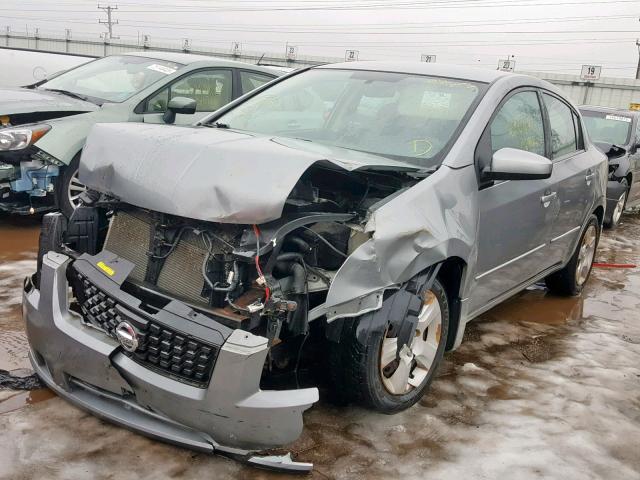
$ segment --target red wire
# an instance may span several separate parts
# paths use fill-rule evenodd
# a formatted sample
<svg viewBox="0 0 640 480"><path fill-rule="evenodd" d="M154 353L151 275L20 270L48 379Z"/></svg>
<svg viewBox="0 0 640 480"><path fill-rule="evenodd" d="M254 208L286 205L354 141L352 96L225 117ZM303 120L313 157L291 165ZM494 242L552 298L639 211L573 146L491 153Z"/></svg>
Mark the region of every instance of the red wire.
<svg viewBox="0 0 640 480"><path fill-rule="evenodd" d="M259 251L256 251L256 256L254 257L256 269L260 277L265 278L261 268L259 261ZM265 284L265 303L270 299L270 291L269 287ZM256 235L256 239L258 240L260 236L260 231L257 225L253 225L254 234Z"/></svg>

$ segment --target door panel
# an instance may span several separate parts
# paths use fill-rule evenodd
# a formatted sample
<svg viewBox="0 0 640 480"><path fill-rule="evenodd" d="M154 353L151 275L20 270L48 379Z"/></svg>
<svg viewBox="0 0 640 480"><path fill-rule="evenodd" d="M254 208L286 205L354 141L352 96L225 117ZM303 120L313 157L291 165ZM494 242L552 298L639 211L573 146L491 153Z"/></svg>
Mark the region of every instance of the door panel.
<svg viewBox="0 0 640 480"><path fill-rule="evenodd" d="M477 309L493 299L525 282L550 265L548 257L548 239L553 221L559 210L557 198L553 197L543 204L542 196L549 193L550 182L546 180L520 180L503 182L479 192L479 207L478 252L476 282L470 305L471 312Z"/></svg>
<svg viewBox="0 0 640 480"><path fill-rule="evenodd" d="M582 129L577 116L569 106L559 98L544 92L542 96L547 113L552 150L551 155L554 165L550 188L557 193L559 204L559 213L551 228L549 254L554 263L560 263L568 260L572 253L573 248L588 210L593 203L596 179L596 166L591 159L591 155L584 151Z"/></svg>
<svg viewBox="0 0 640 480"><path fill-rule="evenodd" d="M551 225L559 210L557 198L550 194L550 180L511 180L497 183L479 191L478 255L474 286L470 296L470 312L476 311L492 300L522 284L546 268L548 264L548 240ZM480 157L489 157L500 148L509 147L545 155L545 142L543 116L537 92L531 89L514 92L502 102L484 133L478 148ZM480 165L487 164L490 160L479 158ZM488 143L491 147L482 147Z"/></svg>
<svg viewBox="0 0 640 480"><path fill-rule="evenodd" d="M631 141L632 153L629 158L630 162L630 169L632 173L632 184L630 185L630 189L628 203L629 206L635 206L640 199L640 148L636 148L634 147L640 143L640 119L637 118L635 131Z"/></svg>

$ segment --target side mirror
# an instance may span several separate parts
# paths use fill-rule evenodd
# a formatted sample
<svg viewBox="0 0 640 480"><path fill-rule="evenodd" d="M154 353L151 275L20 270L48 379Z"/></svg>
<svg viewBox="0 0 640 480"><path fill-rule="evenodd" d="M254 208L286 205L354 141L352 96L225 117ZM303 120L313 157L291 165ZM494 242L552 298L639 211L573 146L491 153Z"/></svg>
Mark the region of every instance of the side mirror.
<svg viewBox="0 0 640 480"><path fill-rule="evenodd" d="M502 148L493 154L491 165L483 170L483 177L488 180L521 180L544 179L551 177L553 166L552 161L538 154L518 149L510 148Z"/></svg>
<svg viewBox="0 0 640 480"><path fill-rule="evenodd" d="M167 109L163 116L163 121L168 124L172 124L175 122L176 114L194 114L196 111L197 102L193 99L185 97L175 97L168 102Z"/></svg>

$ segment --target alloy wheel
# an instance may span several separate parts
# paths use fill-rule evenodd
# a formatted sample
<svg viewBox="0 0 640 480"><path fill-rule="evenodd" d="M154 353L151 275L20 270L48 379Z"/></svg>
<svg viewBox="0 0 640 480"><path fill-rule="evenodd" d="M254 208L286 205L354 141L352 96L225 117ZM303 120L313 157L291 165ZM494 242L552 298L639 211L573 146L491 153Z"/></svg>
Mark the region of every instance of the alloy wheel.
<svg viewBox="0 0 640 480"><path fill-rule="evenodd" d="M626 191L621 194L612 214L612 224L616 226L621 217L626 203L627 193Z"/></svg>
<svg viewBox="0 0 640 480"><path fill-rule="evenodd" d="M402 395L421 385L426 378L434 362L440 341L442 325L442 313L439 302L435 294L429 290L425 294L422 308L418 316L418 323L410 346L404 345L396 359L397 343L397 337L385 337L382 342L379 365L382 382L386 390L393 395Z"/></svg>
<svg viewBox="0 0 640 480"><path fill-rule="evenodd" d="M585 232L579 249L577 266L576 267L576 282L578 286L582 286L586 281L589 275L595 254L596 247L597 233L595 225L590 224Z"/></svg>
<svg viewBox="0 0 640 480"><path fill-rule="evenodd" d="M70 205L75 209L80 205L80 197L83 192L87 191L87 187L79 181L78 174L78 170L76 170L70 179L67 192Z"/></svg>

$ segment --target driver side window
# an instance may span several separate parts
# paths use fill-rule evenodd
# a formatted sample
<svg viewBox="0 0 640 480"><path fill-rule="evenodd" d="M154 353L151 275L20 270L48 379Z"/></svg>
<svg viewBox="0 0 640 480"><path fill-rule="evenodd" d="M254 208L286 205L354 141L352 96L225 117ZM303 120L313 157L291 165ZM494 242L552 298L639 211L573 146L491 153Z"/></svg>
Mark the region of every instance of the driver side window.
<svg viewBox="0 0 640 480"><path fill-rule="evenodd" d="M515 94L508 99L502 106L492 121L490 130L492 153L502 148L508 147L527 151L545 156L544 127L542 113L537 93L533 91L524 91Z"/></svg>
<svg viewBox="0 0 640 480"><path fill-rule="evenodd" d="M232 75L230 70L203 70L194 72L180 79L152 96L146 102L145 113L165 113L169 100L176 97L186 97L196 100L196 112L213 112L230 102L232 98Z"/></svg>

